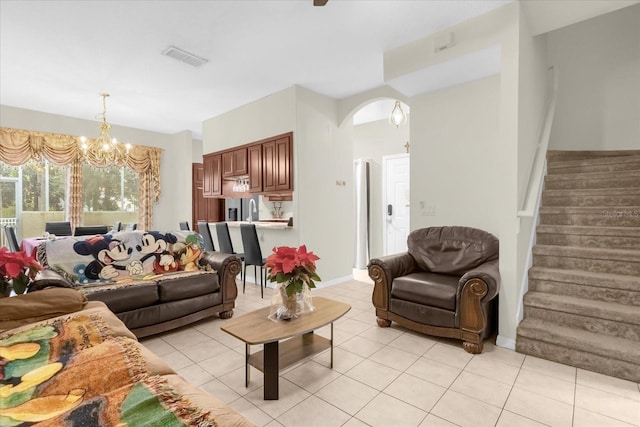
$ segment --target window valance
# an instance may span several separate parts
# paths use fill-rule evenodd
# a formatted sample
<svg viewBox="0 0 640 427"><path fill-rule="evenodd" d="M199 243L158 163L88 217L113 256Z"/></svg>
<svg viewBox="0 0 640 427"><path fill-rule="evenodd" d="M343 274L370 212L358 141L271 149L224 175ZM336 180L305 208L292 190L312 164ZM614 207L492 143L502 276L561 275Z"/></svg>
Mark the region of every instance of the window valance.
<svg viewBox="0 0 640 427"><path fill-rule="evenodd" d="M19 166L31 160L39 161L44 158L55 164L72 166L72 182L81 183L81 164L87 162L98 167L114 166L111 164L100 163L90 152L86 159L80 146L78 138L71 135L48 133L0 127L0 161L15 166ZM152 202L158 202L161 190L160 181L160 166L162 149L143 146L133 145L126 160L115 166L127 166L140 175L140 190L139 225L145 227L151 225ZM81 185L71 185L71 192L70 219L76 226L79 222L81 213ZM74 194L77 190L80 194Z"/></svg>

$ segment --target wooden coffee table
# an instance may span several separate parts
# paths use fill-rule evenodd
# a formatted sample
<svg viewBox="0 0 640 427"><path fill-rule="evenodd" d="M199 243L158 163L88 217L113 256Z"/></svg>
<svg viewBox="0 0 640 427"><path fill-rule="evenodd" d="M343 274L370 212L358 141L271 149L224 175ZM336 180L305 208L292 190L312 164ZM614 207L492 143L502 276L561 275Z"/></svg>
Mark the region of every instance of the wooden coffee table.
<svg viewBox="0 0 640 427"><path fill-rule="evenodd" d="M270 307L266 307L232 319L226 320L220 329L245 342L245 386L248 386L250 379L250 365L264 373L264 400L277 400L279 396L279 371L303 359L330 348L330 367L333 368L333 322L341 317L351 309L350 305L340 302L320 297L313 297L312 303L315 308L313 312L300 315L297 319L273 321L269 319ZM331 325L331 335L330 339L317 335L312 331L329 324ZM264 344L264 350L250 353L250 346Z"/></svg>

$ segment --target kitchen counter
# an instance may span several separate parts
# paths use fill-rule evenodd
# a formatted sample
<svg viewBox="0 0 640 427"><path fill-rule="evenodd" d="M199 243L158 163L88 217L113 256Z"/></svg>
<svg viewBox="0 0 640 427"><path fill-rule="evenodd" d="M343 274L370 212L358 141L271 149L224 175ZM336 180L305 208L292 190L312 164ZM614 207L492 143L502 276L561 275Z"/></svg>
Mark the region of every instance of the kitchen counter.
<svg viewBox="0 0 640 427"><path fill-rule="evenodd" d="M267 220L265 221L255 221L251 222L256 226L256 229L261 229L284 230L291 229L292 227L288 225L288 220ZM227 223L229 227L235 227L239 228L241 224L248 224L248 221L228 221Z"/></svg>

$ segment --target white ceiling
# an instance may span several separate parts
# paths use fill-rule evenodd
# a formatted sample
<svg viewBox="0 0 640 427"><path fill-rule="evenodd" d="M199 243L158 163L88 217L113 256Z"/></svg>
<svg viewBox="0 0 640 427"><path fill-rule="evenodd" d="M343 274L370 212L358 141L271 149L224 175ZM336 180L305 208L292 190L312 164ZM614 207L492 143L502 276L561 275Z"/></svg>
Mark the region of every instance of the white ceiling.
<svg viewBox="0 0 640 427"><path fill-rule="evenodd" d="M338 99L383 85L382 53L505 4L511 0L486 1L482 0L387 0L330 0L325 7L312 7L312 0L121 1L20 1L0 0L0 104L86 119L95 120L102 109L100 92L107 91L112 95L107 102L107 118L110 123L171 134L191 130L196 138L201 137L202 121L296 84ZM172 45L207 59L209 63L197 68L161 55L162 51ZM435 81L429 87L438 87L440 83ZM442 80L450 73L439 73Z"/></svg>

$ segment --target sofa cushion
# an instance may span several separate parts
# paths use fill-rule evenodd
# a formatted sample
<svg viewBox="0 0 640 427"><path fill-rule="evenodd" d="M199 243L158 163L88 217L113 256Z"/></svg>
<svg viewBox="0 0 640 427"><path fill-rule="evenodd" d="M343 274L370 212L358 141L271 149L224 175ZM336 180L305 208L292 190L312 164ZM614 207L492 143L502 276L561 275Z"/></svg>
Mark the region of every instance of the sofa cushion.
<svg viewBox="0 0 640 427"><path fill-rule="evenodd" d="M217 273L210 271L206 272L180 273L176 276L170 275L164 275L157 278L159 298L161 302L173 301L196 297L219 291L220 287Z"/></svg>
<svg viewBox="0 0 640 427"><path fill-rule="evenodd" d="M421 324L433 326L451 328L456 327L456 316L454 311L446 310L438 307L428 306L408 301L390 298L390 311L405 318Z"/></svg>
<svg viewBox="0 0 640 427"><path fill-rule="evenodd" d="M476 228L457 226L423 228L415 230L410 233L407 240L408 246L408 251L413 257L420 268L427 271L460 276L469 270L489 260L497 259L499 254L499 243L497 238L488 232Z"/></svg>
<svg viewBox="0 0 640 427"><path fill-rule="evenodd" d="M128 286L123 286L112 289L95 292L87 293L88 299L94 301L103 301L114 313L118 313L133 310L142 307L155 304L159 302L158 288L155 282L146 282L144 283L138 283Z"/></svg>
<svg viewBox="0 0 640 427"><path fill-rule="evenodd" d="M161 304L147 306L125 312L119 312L115 314L131 329L139 328L157 324L167 321L177 319L197 312L216 305L221 304L221 293L212 293L193 298L184 300L172 301Z"/></svg>
<svg viewBox="0 0 640 427"><path fill-rule="evenodd" d="M458 277L433 273L421 272L419 273L414 273L396 278L392 281L391 297L399 299L409 301L428 306L432 306L454 311L456 308L456 293L458 285Z"/></svg>
<svg viewBox="0 0 640 427"><path fill-rule="evenodd" d="M8 298L0 298L0 332L19 327L24 325L81 310L86 305L87 300L81 293L76 290L68 288L48 288L40 291L29 293Z"/></svg>

